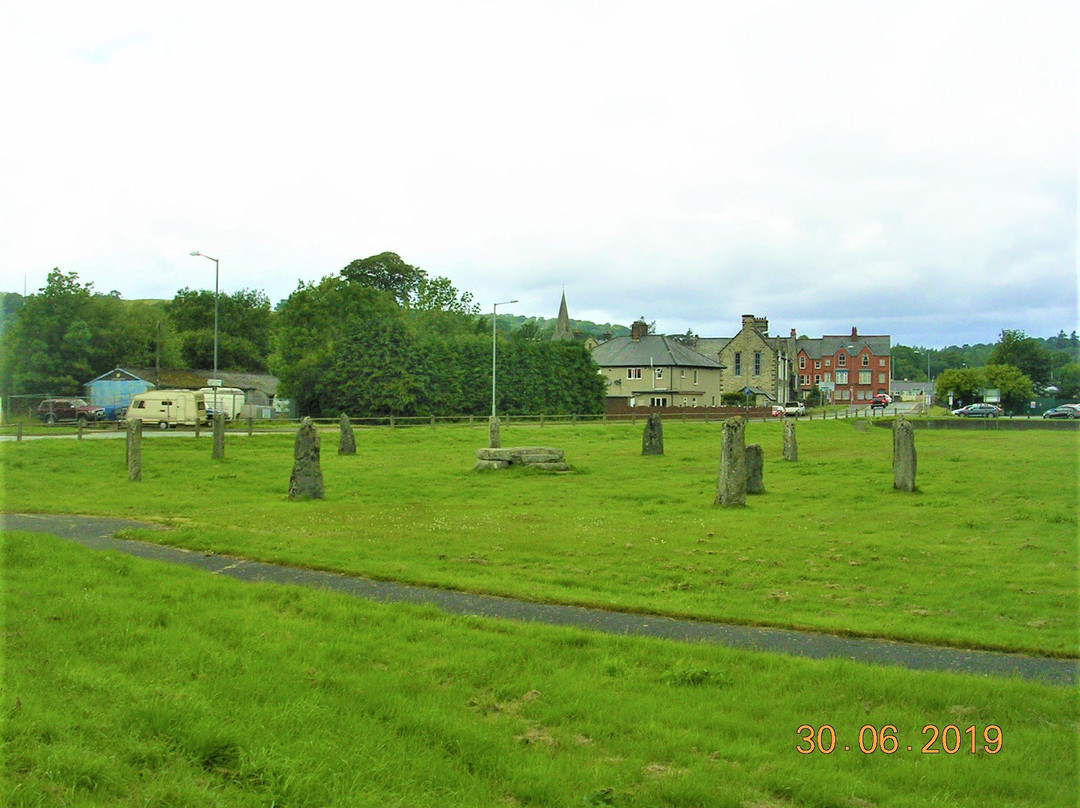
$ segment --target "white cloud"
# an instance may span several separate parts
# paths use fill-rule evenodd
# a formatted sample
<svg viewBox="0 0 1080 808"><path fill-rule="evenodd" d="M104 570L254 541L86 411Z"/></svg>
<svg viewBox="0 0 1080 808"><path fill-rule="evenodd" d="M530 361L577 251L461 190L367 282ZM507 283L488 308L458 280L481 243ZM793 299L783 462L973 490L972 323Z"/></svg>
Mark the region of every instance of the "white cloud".
<svg viewBox="0 0 1080 808"><path fill-rule="evenodd" d="M1067 3L712 3L587 2L474 2L323 3L293 8L198 2L167 8L139 3L20 5L0 12L0 60L9 117L0 158L6 193L0 196L0 286L20 292L24 275L36 289L54 264L126 297L171 296L181 285L208 286L208 272L187 254L195 248L221 258L224 288L263 288L273 300L358 258L388 249L474 293L480 303L517 296L523 313L553 316L563 286L572 310L623 323L643 314L665 330L728 334L745 311L768 315L775 329L890 330L903 342L990 341L1003 326L1041 333L1076 326L1076 13Z"/></svg>

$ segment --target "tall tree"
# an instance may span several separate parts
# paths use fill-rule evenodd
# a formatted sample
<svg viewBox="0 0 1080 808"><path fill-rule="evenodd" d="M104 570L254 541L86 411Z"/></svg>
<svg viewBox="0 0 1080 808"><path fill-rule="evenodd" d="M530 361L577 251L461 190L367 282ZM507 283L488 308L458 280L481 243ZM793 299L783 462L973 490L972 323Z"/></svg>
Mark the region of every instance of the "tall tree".
<svg viewBox="0 0 1080 808"><path fill-rule="evenodd" d="M979 391L986 386L986 377L980 368L955 368L942 371L936 378L935 387L935 396L940 403L947 403L951 394L954 403L970 404L976 400Z"/></svg>
<svg viewBox="0 0 1080 808"><path fill-rule="evenodd" d="M988 387L1000 390L1002 405L1006 411L1014 413L1025 411L1033 393L1032 380L1017 368L1010 365L988 365L984 370Z"/></svg>
<svg viewBox="0 0 1080 808"><path fill-rule="evenodd" d="M269 299L263 291L243 289L228 295L219 295L217 303L218 311L218 368L244 371L266 371L271 348L272 312ZM186 287L178 291L166 308L174 329L180 336L183 363L192 368L208 368L213 365L214 293L208 290L193 290Z"/></svg>
<svg viewBox="0 0 1080 808"><path fill-rule="evenodd" d="M1004 329L986 361L986 365L1010 365L1017 368L1034 382L1045 384L1049 382L1051 366L1050 352L1035 339L1030 337L1022 330Z"/></svg>
<svg viewBox="0 0 1080 808"><path fill-rule="evenodd" d="M81 392L81 386L92 377L93 364L92 355L95 349L94 333L90 326L93 317L92 284L81 284L76 273L64 273L56 267L48 273L45 286L35 294L27 297L14 320L8 327L3 340L3 372L7 395L34 393L74 394Z"/></svg>

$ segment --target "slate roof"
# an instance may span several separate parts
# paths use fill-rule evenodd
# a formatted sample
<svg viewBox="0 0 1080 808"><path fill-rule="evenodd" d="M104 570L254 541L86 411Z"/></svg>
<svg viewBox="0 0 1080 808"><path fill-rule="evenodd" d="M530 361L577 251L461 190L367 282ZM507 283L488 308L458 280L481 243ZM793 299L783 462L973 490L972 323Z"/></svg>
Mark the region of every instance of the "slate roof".
<svg viewBox="0 0 1080 808"><path fill-rule="evenodd" d="M720 368L720 363L666 336L660 335L648 335L635 340L628 336L617 337L595 346L592 351L592 357L599 367L645 367L650 366L673 367Z"/></svg>
<svg viewBox="0 0 1080 808"><path fill-rule="evenodd" d="M93 381L121 372L146 381L159 388L198 389L207 386L207 380L213 377L213 370L163 369L159 372L152 368L118 368ZM226 387L235 387L247 391L255 390L270 396L275 396L279 380L272 375L223 371L219 369L218 376Z"/></svg>
<svg viewBox="0 0 1080 808"><path fill-rule="evenodd" d="M803 349L810 359L819 359L825 356L833 356L842 348L854 354L860 352L864 347L868 347L874 356L889 356L891 352L891 338L887 336L872 335L866 336L860 335L852 339L850 335L833 336L827 335L820 338L812 339L797 339L795 353ZM854 350L850 350L847 346L853 346Z"/></svg>
<svg viewBox="0 0 1080 808"><path fill-rule="evenodd" d="M724 337L712 338L702 338L698 337L696 342L695 349L698 352L709 357L718 357L721 351L731 342L733 338Z"/></svg>

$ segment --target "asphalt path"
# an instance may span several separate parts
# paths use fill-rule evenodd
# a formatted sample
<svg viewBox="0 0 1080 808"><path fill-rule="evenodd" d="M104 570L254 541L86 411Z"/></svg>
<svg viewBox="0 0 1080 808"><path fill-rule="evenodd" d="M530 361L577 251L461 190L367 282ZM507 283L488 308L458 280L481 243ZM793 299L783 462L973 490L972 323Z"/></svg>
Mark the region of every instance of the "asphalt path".
<svg viewBox="0 0 1080 808"><path fill-rule="evenodd" d="M997 677L1016 677L1056 685L1075 686L1080 668L1080 660L1051 658L953 648L780 629L743 626L569 606L534 603L509 598L422 587L252 561L241 558L196 552L157 544L114 538L123 529L161 529L145 523L111 518L59 515L0 514L0 530L45 533L95 549L121 552L142 558L186 566L244 581L269 582L323 589L383 603L433 604L447 613L573 627L615 635L642 636L685 642L713 643L732 648L818 659L845 659L868 664Z"/></svg>

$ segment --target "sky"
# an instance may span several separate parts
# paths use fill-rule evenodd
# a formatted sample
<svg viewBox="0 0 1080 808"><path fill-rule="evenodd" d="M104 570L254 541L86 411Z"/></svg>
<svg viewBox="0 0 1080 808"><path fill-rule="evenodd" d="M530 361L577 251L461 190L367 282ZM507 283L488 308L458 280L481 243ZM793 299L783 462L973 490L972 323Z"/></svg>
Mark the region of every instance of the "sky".
<svg viewBox="0 0 1080 808"><path fill-rule="evenodd" d="M6 122L0 130L0 291L35 293L53 266L127 299L170 298L182 287L214 289L214 263L189 255L196 250L219 259L221 292L260 289L276 304L303 283L334 274L352 260L388 251L471 294L482 309L520 314L555 318L564 291L572 318L627 325L642 316L661 332L731 337L746 313L769 318L771 334L891 334L894 343L932 346L996 341L1004 327L1043 337L1077 328L1077 40L1080 12L1069 2L857 2L561 0L409 0L273 4L249 2L0 2L0 83Z"/></svg>

